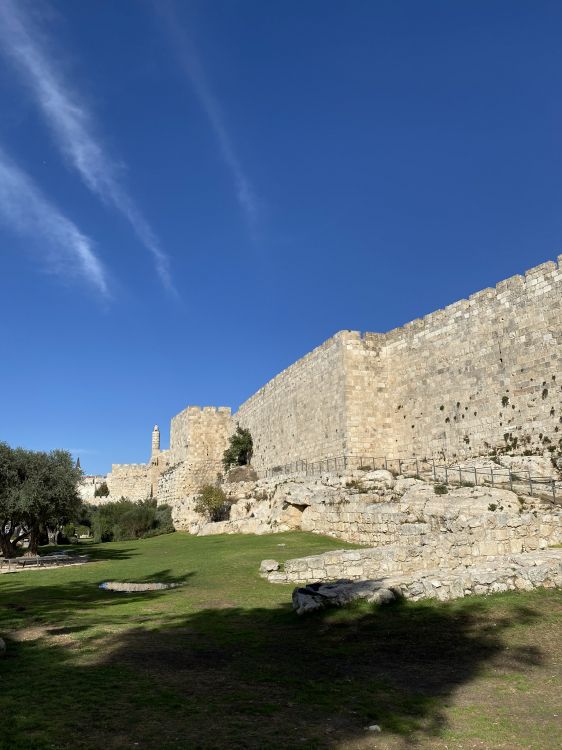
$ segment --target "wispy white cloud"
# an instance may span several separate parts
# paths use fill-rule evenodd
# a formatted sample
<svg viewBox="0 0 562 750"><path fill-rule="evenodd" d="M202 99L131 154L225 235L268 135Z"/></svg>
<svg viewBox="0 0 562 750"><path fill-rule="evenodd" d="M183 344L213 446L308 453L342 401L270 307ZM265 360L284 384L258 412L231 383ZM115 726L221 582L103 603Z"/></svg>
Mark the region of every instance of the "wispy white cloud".
<svg viewBox="0 0 562 750"><path fill-rule="evenodd" d="M152 253L159 276L166 287L173 290L169 267L169 261L152 229L119 179L114 166L115 162L107 153L97 134L93 118L85 104L67 82L63 73L50 50L49 42L37 26L34 17L26 10L24 0L0 0L0 46L15 65L27 83L53 134L55 141L71 166L76 169L86 186L106 204L114 207L126 218L142 243Z"/></svg>
<svg viewBox="0 0 562 750"><path fill-rule="evenodd" d="M207 77L194 43L187 31L182 27L173 5L162 0L155 0L154 7L164 20L178 60L183 72L189 80L207 117L218 144L221 155L232 175L237 199L252 232L256 229L259 213L259 201L241 163L226 125L226 119L220 103L213 91Z"/></svg>
<svg viewBox="0 0 562 750"><path fill-rule="evenodd" d="M30 178L5 155L0 148L0 220L20 235L41 241L41 245L46 251L43 261L48 270L64 277L78 274L105 296L109 295L107 278L102 264L93 249L91 240L86 236L45 197Z"/></svg>

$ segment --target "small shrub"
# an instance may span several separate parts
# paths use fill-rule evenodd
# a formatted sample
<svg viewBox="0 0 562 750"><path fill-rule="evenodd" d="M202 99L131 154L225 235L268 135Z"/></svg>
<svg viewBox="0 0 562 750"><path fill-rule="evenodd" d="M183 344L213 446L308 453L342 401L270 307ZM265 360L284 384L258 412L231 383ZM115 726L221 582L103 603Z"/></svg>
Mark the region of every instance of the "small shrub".
<svg viewBox="0 0 562 750"><path fill-rule="evenodd" d="M509 401L509 397L505 395L502 398L501 402L503 407L505 407L508 405Z"/></svg>
<svg viewBox="0 0 562 750"><path fill-rule="evenodd" d="M210 521L215 522L224 520L229 516L230 504L222 488L211 485L204 485L200 490L196 500L195 511L207 517Z"/></svg>
<svg viewBox="0 0 562 750"><path fill-rule="evenodd" d="M363 485L361 480L352 479L352 480L346 482L346 488L355 491L359 493L367 493L368 491Z"/></svg>
<svg viewBox="0 0 562 750"><path fill-rule="evenodd" d="M490 503L488 507L488 510L493 512L494 511L496 510L498 506L494 503Z"/></svg>
<svg viewBox="0 0 562 750"><path fill-rule="evenodd" d="M93 537L96 542L121 541L143 538L173 531L170 507L165 505L158 507L155 499L149 499L139 502L135 502L123 498L116 502L110 502L95 509L92 522Z"/></svg>
<svg viewBox="0 0 562 750"><path fill-rule="evenodd" d="M448 487L444 484L435 484L434 487L434 493L438 495L443 495L448 494Z"/></svg>
<svg viewBox="0 0 562 750"><path fill-rule="evenodd" d="M107 484L104 480L95 490L94 493L94 497L105 497L109 496L109 489Z"/></svg>

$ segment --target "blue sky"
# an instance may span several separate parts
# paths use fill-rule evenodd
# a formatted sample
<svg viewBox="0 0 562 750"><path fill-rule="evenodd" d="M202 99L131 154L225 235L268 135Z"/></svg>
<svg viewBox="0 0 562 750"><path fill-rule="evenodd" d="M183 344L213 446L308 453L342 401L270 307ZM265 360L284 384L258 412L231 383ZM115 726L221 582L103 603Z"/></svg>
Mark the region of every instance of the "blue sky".
<svg viewBox="0 0 562 750"><path fill-rule="evenodd" d="M0 305L3 353L0 380L0 440L36 449L67 448L79 455L86 472L107 472L111 463L147 460L152 426L158 421L167 445L169 418L189 404L237 406L275 374L340 329L386 331L562 253L562 5L557 2L322 1L318 0L181 2L126 0L117 2L0 0Z"/></svg>

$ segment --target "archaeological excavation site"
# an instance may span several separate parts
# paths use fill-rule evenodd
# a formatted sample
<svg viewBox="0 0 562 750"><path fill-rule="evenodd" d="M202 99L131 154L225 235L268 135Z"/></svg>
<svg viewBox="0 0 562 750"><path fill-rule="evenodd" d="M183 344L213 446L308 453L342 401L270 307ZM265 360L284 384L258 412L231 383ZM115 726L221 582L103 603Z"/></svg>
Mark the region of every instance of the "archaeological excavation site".
<svg viewBox="0 0 562 750"><path fill-rule="evenodd" d="M511 590L562 586L562 258L548 262L385 334L341 331L273 378L238 408L189 406L171 420L169 449L161 449L158 426L153 428L151 456L146 464L114 464L107 477L85 477L81 490L84 499L95 504L123 498L135 501L152 498L171 507L174 528L195 535L273 533L299 529L349 542L354 547L286 561L264 560L259 573L272 583L295 583L294 606L298 613L359 598L383 602L398 597L446 599ZM228 469L222 458L237 430L252 436L251 460ZM201 511L201 488L212 486L221 493L222 507L213 516ZM101 482L107 482L109 496L93 497Z"/></svg>

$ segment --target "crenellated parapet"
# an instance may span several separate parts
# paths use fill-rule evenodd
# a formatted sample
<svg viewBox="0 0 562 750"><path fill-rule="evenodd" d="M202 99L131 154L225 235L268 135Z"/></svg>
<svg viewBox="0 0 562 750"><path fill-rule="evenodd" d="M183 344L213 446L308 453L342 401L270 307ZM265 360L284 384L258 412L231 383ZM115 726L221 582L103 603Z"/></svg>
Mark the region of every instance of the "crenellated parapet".
<svg viewBox="0 0 562 750"><path fill-rule="evenodd" d="M490 446L523 447L534 450L562 446L562 256L508 279L386 333L341 331L277 375L239 407L234 418L251 430L255 445L254 464L259 469L300 460L311 460L338 455L392 456L431 455L462 456L487 451Z"/></svg>

